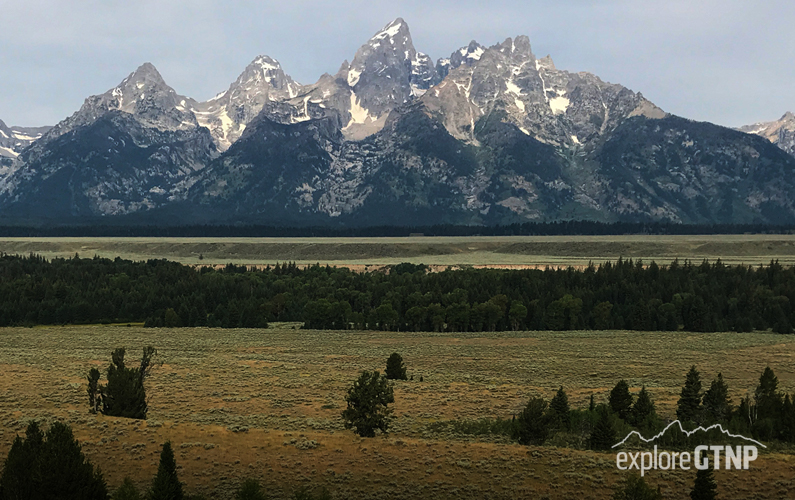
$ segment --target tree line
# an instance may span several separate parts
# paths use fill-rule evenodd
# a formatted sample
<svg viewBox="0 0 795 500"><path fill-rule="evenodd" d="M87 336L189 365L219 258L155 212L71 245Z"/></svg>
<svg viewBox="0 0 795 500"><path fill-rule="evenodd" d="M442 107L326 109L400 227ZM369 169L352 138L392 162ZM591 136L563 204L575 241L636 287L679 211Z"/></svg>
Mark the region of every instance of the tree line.
<svg viewBox="0 0 795 500"><path fill-rule="evenodd" d="M541 397L531 398L522 410L510 418L484 419L473 421L442 421L431 424L428 429L435 432L449 431L460 434L481 435L489 434L504 435L521 444L534 445L548 444L578 448L607 451L633 430L648 438L662 432L670 421L658 415L651 392L644 386L634 395L625 380L619 380L610 392L606 401L598 403L591 397L587 408L571 408L565 391L562 386L549 401ZM677 402L676 417L687 430L719 424L731 433L768 442L795 443L795 393L790 395L779 390L777 377L770 367L765 368L754 391L734 404L729 395L729 386L719 372L705 390L699 371L693 365L687 374ZM672 448L684 448L708 442L710 438L725 438L719 430L687 436L678 432L678 428L656 439L655 444Z"/></svg>
<svg viewBox="0 0 795 500"><path fill-rule="evenodd" d="M637 234L672 235L745 234L791 234L795 226L760 223L738 224L683 224L654 221L620 222L603 222L583 220L564 220L560 221L516 223L507 225L481 226L444 224L427 226L307 226L225 225L221 224L165 226L128 224L110 225L99 223L88 225L27 227L23 226L0 226L0 237L405 237L414 235L437 236L513 236L560 235L614 235Z"/></svg>
<svg viewBox="0 0 795 500"><path fill-rule="evenodd" d="M256 270L230 264L220 269L188 266L164 260L135 261L72 257L48 260L35 255L25 257L2 255L0 259L0 326L142 322L151 327L203 326L232 328L265 327L272 321L298 321L313 329L361 329L462 332L468 331L622 329L645 331L735 331L772 330L779 333L792 333L795 319L795 269L772 262L766 266L727 266L720 262L698 264L675 261L668 265L621 259L580 270L574 268L537 270L465 269L429 272L426 266L406 263L390 266L383 272L356 273L348 269L314 265L303 269L291 263Z"/></svg>

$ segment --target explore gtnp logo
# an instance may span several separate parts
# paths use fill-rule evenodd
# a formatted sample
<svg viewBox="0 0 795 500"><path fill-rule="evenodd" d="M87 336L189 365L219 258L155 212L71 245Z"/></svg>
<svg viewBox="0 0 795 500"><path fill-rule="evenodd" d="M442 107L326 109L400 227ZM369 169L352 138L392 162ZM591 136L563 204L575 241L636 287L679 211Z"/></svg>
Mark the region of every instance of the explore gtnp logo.
<svg viewBox="0 0 795 500"><path fill-rule="evenodd" d="M702 445L696 446L692 454L688 452L671 452L665 451L659 452L656 444L653 451L619 452L616 457L617 468L621 470L639 470L642 477L649 470L674 470L678 468L684 470L690 470L692 465L698 470L704 470L710 467L710 461L714 469L749 469L749 464L758 457L757 445L766 448L763 444L753 439L740 435L731 434L719 424L712 425L706 428L700 426L692 431L684 430L679 420L674 420L659 433L649 439L644 438L638 431L631 431L624 439L611 447L614 449L623 445L633 436L637 436L640 440L646 443L652 443L657 439L665 435L667 431L676 425L682 433L689 437L698 432L707 432L717 429L724 435L731 438L741 439L754 444L741 446L719 445ZM725 467L721 467L721 463L725 463Z"/></svg>

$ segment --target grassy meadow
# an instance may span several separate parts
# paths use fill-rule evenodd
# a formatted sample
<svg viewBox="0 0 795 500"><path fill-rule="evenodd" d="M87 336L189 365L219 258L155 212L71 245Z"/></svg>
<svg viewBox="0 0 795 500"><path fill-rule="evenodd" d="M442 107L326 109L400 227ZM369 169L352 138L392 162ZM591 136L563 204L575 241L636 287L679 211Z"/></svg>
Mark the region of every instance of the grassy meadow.
<svg viewBox="0 0 795 500"><path fill-rule="evenodd" d="M415 237L393 238L68 238L0 238L0 252L26 255L34 252L47 258L72 256L77 252L83 258L96 256L140 260L163 258L187 264L215 265L228 263L262 265L291 261L304 265L317 263L358 268L407 262L437 266L486 266L503 267L552 266L584 266L591 262L615 261L620 257L667 263L675 259L696 261L721 259L728 264L767 264L772 260L778 260L783 264L795 264L795 235L711 235L691 236L628 235L620 236Z"/></svg>
<svg viewBox="0 0 795 500"><path fill-rule="evenodd" d="M111 488L116 488L126 474L145 488L157 469L161 443L168 439L174 444L180 477L189 492L206 494L209 498L228 498L244 477L258 478L274 498L287 498L299 485L326 486L336 498L610 498L613 484L620 479L612 454L552 447L526 447L496 439L428 432L428 424L447 419L510 418L533 396L551 397L561 384L568 392L572 407L585 407L591 393L601 402L619 379L626 378L634 393L645 383L663 417L671 417L687 369L695 363L706 384L722 370L735 403L754 388L765 365L774 368L782 391L795 392L795 336L755 333L516 332L474 333L335 332L299 330L295 324L277 324L268 329L148 329L120 326L0 328L0 452L4 455L30 419L69 422L90 459L101 466ZM158 349L160 362L148 380L149 420L137 421L88 414L85 377L90 367L107 368L113 348L126 346L129 364L139 358L141 347L152 344ZM346 390L362 369L384 369L386 358L394 351L402 353L412 380L395 383L395 422L389 436L363 439L344 429L340 418ZM763 454L748 471L716 471L721 498L784 498L795 493L795 455L778 451ZM650 484L660 484L665 498L687 498L695 473L654 471L645 476Z"/></svg>

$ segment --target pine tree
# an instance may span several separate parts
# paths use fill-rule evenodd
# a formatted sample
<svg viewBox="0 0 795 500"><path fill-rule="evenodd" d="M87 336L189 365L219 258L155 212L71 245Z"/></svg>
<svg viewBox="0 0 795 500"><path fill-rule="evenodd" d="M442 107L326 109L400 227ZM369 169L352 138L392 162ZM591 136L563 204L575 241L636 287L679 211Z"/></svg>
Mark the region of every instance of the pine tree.
<svg viewBox="0 0 795 500"><path fill-rule="evenodd" d="M567 395L562 386L561 386L549 404L550 416L554 423L563 430L569 430L571 424L570 415L570 409Z"/></svg>
<svg viewBox="0 0 795 500"><path fill-rule="evenodd" d="M600 405L597 409L598 415L597 420L592 430L589 440L589 448L596 450L609 450L616 442L616 432L614 428L609 408L604 405Z"/></svg>
<svg viewBox="0 0 795 500"><path fill-rule="evenodd" d="M549 433L549 418L547 410L547 402L541 398L532 398L519 415L514 424L514 428L512 434L512 438L524 445L541 445L546 439Z"/></svg>
<svg viewBox="0 0 795 500"><path fill-rule="evenodd" d="M393 352L387 360L385 374L387 379L394 380L407 380L406 368L401 355Z"/></svg>
<svg viewBox="0 0 795 500"><path fill-rule="evenodd" d="M137 488L129 476L124 478L123 482L118 489L114 492L112 496L112 500L141 500L141 495Z"/></svg>
<svg viewBox="0 0 795 500"><path fill-rule="evenodd" d="M702 385L699 373L693 364L687 374L685 384L682 389L677 405L677 418L682 422L701 423L701 393Z"/></svg>
<svg viewBox="0 0 795 500"><path fill-rule="evenodd" d="M43 486L45 491L58 491L60 500L106 500L108 496L107 486L99 469L95 470L91 463L85 457L69 426L56 421L47 431L42 450L42 458Z"/></svg>
<svg viewBox="0 0 795 500"><path fill-rule="evenodd" d="M10 498L28 499L41 498L44 494L42 484L43 473L41 467L41 460L44 437L37 423L33 421L28 424L26 432L26 438L16 437L8 454L0 479L0 489L4 494L4 498Z"/></svg>
<svg viewBox="0 0 795 500"><path fill-rule="evenodd" d="M650 419L654 417L656 413L654 404L647 390L643 385L641 390L638 394L637 399L632 409L632 419L635 426L640 427L647 423Z"/></svg>
<svg viewBox="0 0 795 500"><path fill-rule="evenodd" d="M629 387L626 381L621 379L611 391L609 398L609 404L612 411L618 415L622 419L626 421L630 420L633 400L632 396L629 391Z"/></svg>
<svg viewBox="0 0 795 500"><path fill-rule="evenodd" d="M730 418L731 412L731 400L728 395L728 386L725 382L720 372L715 380L713 380L709 388L705 393L703 397L703 407L707 418L713 423L717 423L726 421Z"/></svg>
<svg viewBox="0 0 795 500"><path fill-rule="evenodd" d="M717 485L714 478L713 468L708 465L706 469L700 470L697 471L693 487L690 494L691 500L715 500L717 497Z"/></svg>
<svg viewBox="0 0 795 500"><path fill-rule="evenodd" d="M377 429L386 435L390 424L392 409L387 406L394 402L393 388L385 376L376 371L371 372L363 371L360 376L349 389L346 397L347 407L342 413L345 429L353 429L361 437L374 437Z"/></svg>
<svg viewBox="0 0 795 500"><path fill-rule="evenodd" d="M144 381L149 375L153 365L153 359L158 353L153 347L149 346L144 349L139 367L130 368L125 365L125 348L117 348L112 354L112 361L107 370L107 385L98 388L102 406L102 413L111 416L140 419L145 419L148 411ZM94 375L92 370L89 375L89 383Z"/></svg>
<svg viewBox="0 0 795 500"><path fill-rule="evenodd" d="M172 447L170 441L164 443L162 450L157 473L153 481L147 497L148 500L182 500L184 497L182 487L182 483L178 480L175 459Z"/></svg>
<svg viewBox="0 0 795 500"><path fill-rule="evenodd" d="M756 405L757 417L759 420L767 418L774 419L778 418L783 400L781 393L778 392L778 380L773 371L770 367L766 367L760 378L759 384L756 389L754 396Z"/></svg>
<svg viewBox="0 0 795 500"><path fill-rule="evenodd" d="M595 403L593 394L591 394L590 397L589 402L589 406L588 410L589 412L593 412L595 409Z"/></svg>
<svg viewBox="0 0 795 500"><path fill-rule="evenodd" d="M0 489L4 494L0 498L21 499L59 498L57 500L106 500L108 496L107 487L101 473L93 467L83 454L79 444L74 438L70 427L56 421L44 435L35 422L31 422L27 428L25 441L17 436L7 457L0 481ZM53 492L57 492L58 497L52 497Z"/></svg>

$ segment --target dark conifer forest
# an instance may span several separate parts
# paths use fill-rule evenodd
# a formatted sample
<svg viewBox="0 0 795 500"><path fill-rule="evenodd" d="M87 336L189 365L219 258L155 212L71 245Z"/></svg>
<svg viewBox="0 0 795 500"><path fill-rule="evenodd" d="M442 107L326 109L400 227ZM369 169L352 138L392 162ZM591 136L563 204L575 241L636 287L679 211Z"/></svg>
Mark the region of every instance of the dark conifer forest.
<svg viewBox="0 0 795 500"><path fill-rule="evenodd" d="M774 262L761 267L725 266L719 261L712 263L674 262L668 265L628 260L589 266L585 269L535 270L462 269L431 273L424 265L398 264L378 272L358 273L347 269L316 265L303 269L291 263L258 269L229 265L219 269L189 266L163 260L140 262L78 257L48 260L34 255L26 257L5 255L0 258L0 326L17 326L143 322L150 327L191 327L202 326L231 328L264 327L270 322L303 322L307 329L363 329L413 331L594 330L621 329L644 331L738 331L769 330L784 334L792 332L795 297L795 269Z"/></svg>

